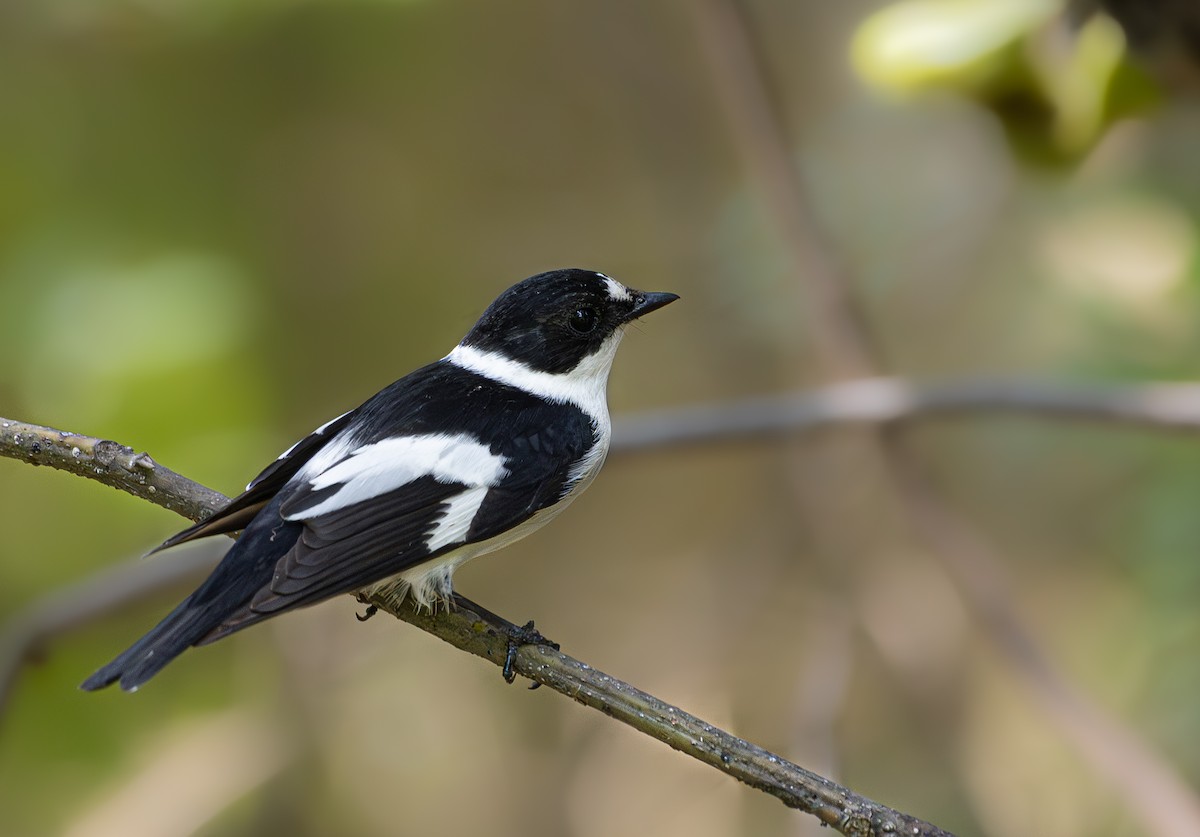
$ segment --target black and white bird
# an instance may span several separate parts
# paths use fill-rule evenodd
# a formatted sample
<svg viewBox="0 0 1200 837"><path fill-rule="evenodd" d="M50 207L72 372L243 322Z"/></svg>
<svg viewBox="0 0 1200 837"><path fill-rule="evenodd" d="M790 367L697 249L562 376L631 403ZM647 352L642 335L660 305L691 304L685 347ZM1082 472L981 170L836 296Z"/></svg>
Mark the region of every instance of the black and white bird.
<svg viewBox="0 0 1200 837"><path fill-rule="evenodd" d="M81 685L94 691L118 681L124 690L135 690L190 646L207 644L288 610L387 583L401 582L421 606L450 600L454 571L468 560L518 540L554 518L595 479L608 451L611 428L606 399L607 378L626 324L679 298L675 294L638 292L596 271L565 269L536 275L507 289L489 307L463 340L445 357L398 380L355 409L323 425L283 453L221 511L167 540L158 550L206 536L243 531L207 580L143 637Z"/></svg>

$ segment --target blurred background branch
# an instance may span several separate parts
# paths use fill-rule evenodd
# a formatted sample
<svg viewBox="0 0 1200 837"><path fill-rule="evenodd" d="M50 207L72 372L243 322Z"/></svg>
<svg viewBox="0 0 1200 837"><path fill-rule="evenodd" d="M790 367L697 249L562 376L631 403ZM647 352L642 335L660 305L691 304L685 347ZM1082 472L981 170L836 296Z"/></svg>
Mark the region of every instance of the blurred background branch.
<svg viewBox="0 0 1200 837"><path fill-rule="evenodd" d="M0 627L0 729L5 725L4 715L20 674L26 666L43 662L52 650L51 645L145 599L153 599L170 591L190 592L182 589L200 581L214 565L214 558L210 553L190 551L166 561L145 561L140 559L111 567L43 596L8 618ZM199 492L193 493L181 482L168 491L176 503L196 502Z"/></svg>
<svg viewBox="0 0 1200 837"><path fill-rule="evenodd" d="M1004 380L971 380L929 385L897 378L864 378L793 393L740 399L727 402L625 414L616 418L612 452L618 454L648 448L807 432L858 424L874 425L959 415L1007 415L1128 425L1149 430L1200 430L1200 383L1146 383L1134 385L1089 385L1067 382ZM112 441L90 437L0 417L0 456L67 471L133 494L198 522L223 504L223 495L211 490L180 490L189 481L149 457Z"/></svg>
<svg viewBox="0 0 1200 837"><path fill-rule="evenodd" d="M1200 385L1163 383L1126 386L1087 386L1065 382L1005 381L964 381L932 385L891 378L864 378L796 393L626 415L615 420L614 452L777 434L807 432L851 424L881 424L964 414L981 417L1003 415L1123 424L1153 430L1200 430Z"/></svg>

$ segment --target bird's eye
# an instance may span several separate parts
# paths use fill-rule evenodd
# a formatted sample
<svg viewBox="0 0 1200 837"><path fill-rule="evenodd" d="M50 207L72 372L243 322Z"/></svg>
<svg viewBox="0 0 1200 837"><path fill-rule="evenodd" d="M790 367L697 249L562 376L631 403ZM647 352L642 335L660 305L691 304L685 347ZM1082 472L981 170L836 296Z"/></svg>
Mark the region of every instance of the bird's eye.
<svg viewBox="0 0 1200 837"><path fill-rule="evenodd" d="M569 316L568 323L571 329L579 334L587 334L593 331L597 325L598 319L595 309L589 307L585 307L576 310Z"/></svg>

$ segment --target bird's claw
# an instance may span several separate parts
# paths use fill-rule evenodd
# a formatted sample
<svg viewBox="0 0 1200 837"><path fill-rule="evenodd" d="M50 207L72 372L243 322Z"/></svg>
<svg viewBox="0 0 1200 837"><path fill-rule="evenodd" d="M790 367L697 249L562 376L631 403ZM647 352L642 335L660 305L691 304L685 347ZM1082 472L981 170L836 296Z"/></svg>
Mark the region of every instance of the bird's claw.
<svg viewBox="0 0 1200 837"><path fill-rule="evenodd" d="M378 613L378 606L371 604L365 610L362 614L355 614L355 618L360 622L366 622Z"/></svg>
<svg viewBox="0 0 1200 837"><path fill-rule="evenodd" d="M560 644L547 639L534 627L534 621L530 620L522 626L512 628L506 631L507 649L502 674L505 682L510 684L514 682L516 674L514 669L517 655L519 648L525 645L543 645L552 648L556 651L560 649ZM537 688L542 684L535 682L529 687L531 691Z"/></svg>

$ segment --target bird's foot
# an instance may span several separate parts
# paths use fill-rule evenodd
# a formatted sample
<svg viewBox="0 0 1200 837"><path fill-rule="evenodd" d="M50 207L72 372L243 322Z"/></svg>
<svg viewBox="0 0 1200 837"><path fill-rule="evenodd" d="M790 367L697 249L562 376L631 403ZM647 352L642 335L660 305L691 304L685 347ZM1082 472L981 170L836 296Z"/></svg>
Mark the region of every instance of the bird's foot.
<svg viewBox="0 0 1200 837"><path fill-rule="evenodd" d="M374 605L369 605L363 613L354 615L359 622L366 622L378 613L378 607Z"/></svg>
<svg viewBox="0 0 1200 837"><path fill-rule="evenodd" d="M535 627L534 620L530 620L522 626L508 625L505 630L507 641L507 649L502 674L505 681L510 684L515 681L515 673L514 668L519 648L525 645L542 645L550 647L556 650L560 650L560 644L552 641L543 636ZM535 682L530 686L530 691L537 688L542 684Z"/></svg>
<svg viewBox="0 0 1200 837"><path fill-rule="evenodd" d="M510 684L516 679L515 667L517 652L523 645L543 645L559 651L561 645L548 639L535 629L533 619L521 627L499 616L458 593L454 593L452 599L454 608L469 611L475 614L492 629L506 638L507 646L502 672L503 679ZM535 682L530 687L531 691L541 685Z"/></svg>
<svg viewBox="0 0 1200 837"><path fill-rule="evenodd" d="M372 604L366 599L364 595L360 594L356 597L360 603L368 605L362 614L355 614L356 618L359 622L363 622L367 621L376 615L379 609L376 605Z"/></svg>

